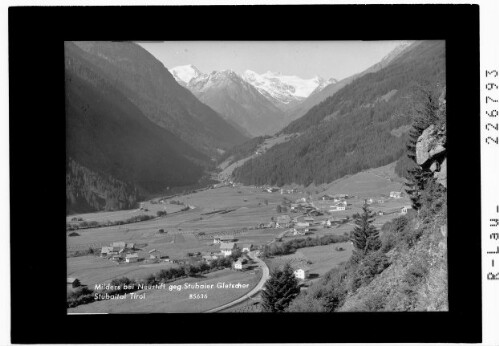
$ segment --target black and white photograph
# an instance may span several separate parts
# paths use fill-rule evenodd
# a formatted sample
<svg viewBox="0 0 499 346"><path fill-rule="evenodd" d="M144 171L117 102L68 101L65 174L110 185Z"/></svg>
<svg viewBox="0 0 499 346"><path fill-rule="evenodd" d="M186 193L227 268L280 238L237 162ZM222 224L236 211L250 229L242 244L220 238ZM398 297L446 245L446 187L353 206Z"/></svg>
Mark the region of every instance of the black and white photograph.
<svg viewBox="0 0 499 346"><path fill-rule="evenodd" d="M65 42L65 82L67 155L66 188L67 234L67 313L138 313L263 312L448 311L447 256L446 73L444 40L418 41L184 41L138 42L84 41Z"/></svg>
<svg viewBox="0 0 499 346"><path fill-rule="evenodd" d="M494 340L490 335L494 305L489 299L497 282L497 203L493 194L495 176L489 163L497 157L497 111L499 67L480 64L490 37L481 27L486 5L275 4L267 5L256 3L231 6L224 4L153 4L149 6L14 6L8 8L8 134L9 184L4 191L9 200L4 208L11 233L3 244L10 284L4 285L10 298L11 342L19 344L79 344L358 343L477 343Z"/></svg>

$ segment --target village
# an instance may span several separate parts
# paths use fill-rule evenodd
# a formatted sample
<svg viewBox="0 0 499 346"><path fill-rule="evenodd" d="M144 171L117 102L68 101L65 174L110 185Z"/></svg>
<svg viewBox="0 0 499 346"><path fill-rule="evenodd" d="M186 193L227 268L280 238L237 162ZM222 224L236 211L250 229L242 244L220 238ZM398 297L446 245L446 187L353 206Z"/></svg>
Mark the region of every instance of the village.
<svg viewBox="0 0 499 346"><path fill-rule="evenodd" d="M230 269L221 270L218 275L230 275L239 271L243 277L261 275L264 268L268 270L282 264L281 260L288 256L279 256L269 259L261 258L265 246L297 239L318 238L329 235L345 236L354 228L353 215L361 210L363 204L367 203L376 216L375 225L379 227L385 222L411 212L410 202L402 190L402 183L385 181L387 186L364 193L351 189L353 193L331 193L327 190L317 194L298 188L283 188L268 186L243 186L227 181L203 190L175 196L169 199L164 197L141 203L141 211L146 211L166 205L172 200L183 208L165 216L128 225L115 225L107 227L80 229L78 236L68 237L68 282L77 279L83 284L90 285L123 276L139 279L164 269L175 267L209 265L214 261L225 258L231 258ZM340 243L300 250L290 261L296 277L306 286L307 281L319 278L328 267L348 258L352 250L351 242ZM77 215L70 219L77 217L90 222L93 215ZM371 187L372 176L361 176ZM315 256L314 252L321 252L321 256ZM227 303L223 298L219 305ZM91 253L85 253L91 247Z"/></svg>

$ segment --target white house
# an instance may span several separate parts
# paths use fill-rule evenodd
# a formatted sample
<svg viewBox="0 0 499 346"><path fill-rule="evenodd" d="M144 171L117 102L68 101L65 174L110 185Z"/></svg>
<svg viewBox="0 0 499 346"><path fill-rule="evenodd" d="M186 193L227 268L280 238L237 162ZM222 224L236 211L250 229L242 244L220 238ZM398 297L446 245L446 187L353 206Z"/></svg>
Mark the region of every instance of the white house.
<svg viewBox="0 0 499 346"><path fill-rule="evenodd" d="M368 204L371 204L375 201L371 198L370 198L366 200L367 205Z"/></svg>
<svg viewBox="0 0 499 346"><path fill-rule="evenodd" d="M131 254L127 254L125 259L126 263L130 263L137 262L138 260L138 253L135 253Z"/></svg>
<svg viewBox="0 0 499 346"><path fill-rule="evenodd" d="M308 272L309 271L305 268L298 268L294 270L294 274L297 279L304 280L306 279Z"/></svg>
<svg viewBox="0 0 499 346"><path fill-rule="evenodd" d="M242 245L242 252L250 252L252 249L252 244L246 244Z"/></svg>
<svg viewBox="0 0 499 346"><path fill-rule="evenodd" d="M408 210L413 208L411 207L413 206L405 206L401 208L401 214L403 215L407 214Z"/></svg>
<svg viewBox="0 0 499 346"><path fill-rule="evenodd" d="M242 270L243 269L243 265L241 260L240 259L234 263L234 269L238 270Z"/></svg>
<svg viewBox="0 0 499 346"><path fill-rule="evenodd" d="M233 251L236 247L235 243L231 243L221 243L220 246L221 253L226 257L232 255Z"/></svg>
<svg viewBox="0 0 499 346"><path fill-rule="evenodd" d="M297 228L293 229L293 235L307 235L305 234L309 233L309 229L308 228L296 229Z"/></svg>
<svg viewBox="0 0 499 346"><path fill-rule="evenodd" d="M339 205L332 206L330 210L330 212L338 211L342 211L346 210L346 206L342 204L337 204Z"/></svg>
<svg viewBox="0 0 499 346"><path fill-rule="evenodd" d="M393 198L401 198L401 192L397 191L391 191L390 193L390 197Z"/></svg>
<svg viewBox="0 0 499 346"><path fill-rule="evenodd" d="M305 227L309 227L310 225L310 223L308 222L299 222L294 226L302 228Z"/></svg>

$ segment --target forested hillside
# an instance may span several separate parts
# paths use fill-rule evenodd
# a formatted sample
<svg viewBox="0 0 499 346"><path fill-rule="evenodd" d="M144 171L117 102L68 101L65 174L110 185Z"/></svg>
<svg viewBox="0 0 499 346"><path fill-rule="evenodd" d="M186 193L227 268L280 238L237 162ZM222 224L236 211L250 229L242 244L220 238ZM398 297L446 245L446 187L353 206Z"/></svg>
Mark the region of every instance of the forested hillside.
<svg viewBox="0 0 499 346"><path fill-rule="evenodd" d="M282 130L283 133L302 133L302 135L285 143L273 147L264 154L248 161L233 172L233 179L251 185L296 183L305 185L327 183L348 174L352 174L366 169L385 165L398 159L406 152L407 130L412 121L411 116L404 111L414 102L418 88L422 85L445 85L445 47L443 41L422 41L415 44L379 71L362 76L340 90L333 96L311 109L306 115L292 123Z"/></svg>
<svg viewBox="0 0 499 346"><path fill-rule="evenodd" d="M137 189L132 184L123 182L110 176L104 176L85 168L70 158L67 163L66 172L66 208L68 214L75 213L82 213L100 210L109 210L130 209L136 207L139 196Z"/></svg>
<svg viewBox="0 0 499 346"><path fill-rule="evenodd" d="M132 207L137 198L137 189L143 194L158 193L171 186L183 186L196 183L203 175L203 168L210 165L210 158L196 150L169 131L153 123L115 86L116 82L110 79L97 67L77 54L66 53L66 144L67 156L70 163L67 168L67 191L68 211L85 211L105 209L116 209Z"/></svg>
<svg viewBox="0 0 499 346"><path fill-rule="evenodd" d="M354 246L354 252L349 260L328 272L324 277L299 295L289 306L288 311L295 312L386 311L448 311L447 231L446 116L445 91L435 106L434 99L427 99L417 116L411 131L411 138L408 143L408 155L415 167L409 171L406 191L410 194L413 209L417 211L391 220L378 229L373 225L374 213L366 203L362 214L353 216L356 226L350 236Z"/></svg>

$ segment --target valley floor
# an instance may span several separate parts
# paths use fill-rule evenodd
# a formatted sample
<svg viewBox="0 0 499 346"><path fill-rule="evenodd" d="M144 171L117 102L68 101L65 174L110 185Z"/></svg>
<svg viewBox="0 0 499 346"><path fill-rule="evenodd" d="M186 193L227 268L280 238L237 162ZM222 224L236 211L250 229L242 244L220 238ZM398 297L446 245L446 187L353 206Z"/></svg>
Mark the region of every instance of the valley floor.
<svg viewBox="0 0 499 346"><path fill-rule="evenodd" d="M124 277L139 279L177 265L171 262L147 263L151 253L161 256L168 256L171 261L189 258L189 254L219 252L220 245L213 242L215 236L232 235L237 245L251 244L257 249L283 235L282 242L304 236L294 236L284 228L261 228L260 224L267 224L280 215L287 214L301 222L304 217L303 213L277 213L276 208L286 198L294 203L297 199L310 197L316 203L321 195L344 193L351 195L346 210L315 217L312 237L333 234L341 235L354 229L351 222L326 227L318 224L325 219L350 217L360 211L365 198L384 199L383 203L374 202L371 206L375 212L383 211L385 215L378 215L374 224L379 227L384 223L400 215L400 208L411 203L405 198L389 198L390 191L402 191L403 183L395 177L392 166L387 166L341 179L328 185L305 188L298 188L293 194L267 193L261 187L239 186L224 186L172 198L191 208L179 212L182 206L169 204L167 199L164 204L143 203L148 211L138 210L133 213L154 213L164 207L169 208L167 216L131 224L77 230L79 236L67 237L67 277L77 278L90 288L99 283L108 283L113 279ZM182 285L186 283L210 283L227 282L249 284L246 289L180 291L156 290L135 293L146 293L145 299L129 299L95 302L67 310L71 312L202 312L218 307L234 300L250 291L259 282L262 272L258 267L245 271L226 269L210 273L198 278L193 277L166 284ZM266 261L270 268L285 261L305 263L310 267L310 276L306 284L320 278L330 269L349 258L352 251L352 243L341 243L300 249L292 255L274 257ZM116 263L96 255L74 256L75 251L95 250L119 241L135 244L138 255L147 261L132 263ZM73 218L104 221L115 220L128 215L130 211L70 215L68 222ZM208 294L208 299L189 299L189 293ZM340 245L345 251L336 251Z"/></svg>

